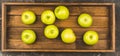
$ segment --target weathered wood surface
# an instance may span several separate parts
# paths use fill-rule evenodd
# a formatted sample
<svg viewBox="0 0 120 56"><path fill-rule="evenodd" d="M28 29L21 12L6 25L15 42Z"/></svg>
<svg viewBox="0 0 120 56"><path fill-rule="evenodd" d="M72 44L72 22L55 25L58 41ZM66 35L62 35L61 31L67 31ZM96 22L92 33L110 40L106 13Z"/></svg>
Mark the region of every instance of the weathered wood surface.
<svg viewBox="0 0 120 56"><path fill-rule="evenodd" d="M43 31L46 25L41 22L40 18L41 12L47 9L50 9L54 11L55 6L56 7L55 3L51 3L47 5L47 3L42 4L45 6L40 5L39 7L39 3L37 3L33 5L27 5L30 3L26 3L26 5L20 5L21 3L15 4L17 5L12 5L12 3L9 4L9 6L5 7L8 9L4 10L3 9L3 13L5 11L6 12L3 18L7 18L2 20L6 21L4 22L3 23L3 27L6 27L6 29L2 29L3 32L5 30L6 34L5 32L6 37L3 39L3 51L33 51L50 52L50 51L55 52L62 52L62 50L68 52L109 52L114 51L115 47L113 46L115 45L114 42L115 40L114 31L113 31L115 27L113 27L115 22L111 20L114 20L114 10L113 12L109 12L113 10L112 5L115 5L111 3L103 3L105 4L99 3L101 4L93 3L94 4L90 3L90 4L88 3L84 4L86 3L81 4L71 3L71 5L68 5L66 2L65 6L67 6L69 8L70 12L70 17L66 20L61 21L57 19L55 23L53 24L55 25L59 28L60 32L60 33L66 28L72 28L77 38L77 41L75 43L71 44L66 44L61 41L60 34L57 39L52 40L46 39L43 33ZM85 45L83 41L82 42L83 34L89 30L93 30L98 32L99 34L99 41L96 45L92 46L89 46ZM35 31L37 35L37 39L35 43L32 45L28 45L24 44L21 40L21 32L26 29L31 29ZM30 10L36 13L37 19L35 23L31 25L26 25L21 22L21 15L24 10ZM93 18L93 23L91 27L89 28L83 28L78 25L77 20L78 16L83 13L89 13ZM58 2L57 4L59 4ZM75 6L72 6L73 5ZM13 50L10 50L11 49Z"/></svg>

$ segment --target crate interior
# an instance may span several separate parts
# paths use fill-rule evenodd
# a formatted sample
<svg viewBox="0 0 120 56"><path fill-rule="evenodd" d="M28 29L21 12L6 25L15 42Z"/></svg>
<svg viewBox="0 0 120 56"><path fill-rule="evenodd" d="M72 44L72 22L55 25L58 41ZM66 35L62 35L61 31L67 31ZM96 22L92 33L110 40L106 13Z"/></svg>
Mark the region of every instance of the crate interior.
<svg viewBox="0 0 120 56"><path fill-rule="evenodd" d="M87 5L64 5L67 6L70 12L70 15L68 19L66 20L58 20L56 17L56 20L54 24L55 25L59 28L60 32L59 36L55 39L53 39L51 40L46 38L43 33L44 29L47 26L41 22L40 18L41 14L44 10L48 10L49 9L54 11L54 10L57 5L10 5L8 6L7 4L6 20L6 30L5 47L6 49L19 50L111 50L112 43L111 38L112 40L112 34L111 30L112 22L112 17L109 16L112 15L111 10L111 6L103 6L97 5L99 6ZM88 30L92 30L97 31L99 35L99 39L98 43L92 46L89 46L84 43L82 39L83 38L83 34ZM21 40L21 32L26 29L31 29L35 31L37 35L37 39L35 43L31 45L24 44ZM65 28L72 28L77 38L76 42L71 44L66 44L62 42L60 35L61 33ZM87 28L83 28L78 25L77 20L78 16L83 13L87 13L90 14L93 18L93 23L91 27ZM21 22L21 15L23 11L28 10L29 10L33 11L36 15L37 19L35 23L31 25L26 25Z"/></svg>

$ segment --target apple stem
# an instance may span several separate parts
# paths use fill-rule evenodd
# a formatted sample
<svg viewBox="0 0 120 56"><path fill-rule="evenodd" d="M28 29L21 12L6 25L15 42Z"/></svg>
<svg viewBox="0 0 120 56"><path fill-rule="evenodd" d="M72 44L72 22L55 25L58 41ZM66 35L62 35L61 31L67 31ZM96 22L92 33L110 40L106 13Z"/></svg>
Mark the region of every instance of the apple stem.
<svg viewBox="0 0 120 56"><path fill-rule="evenodd" d="M25 18L28 19L28 17L29 16L25 15Z"/></svg>
<svg viewBox="0 0 120 56"><path fill-rule="evenodd" d="M58 13L60 9L58 8L56 12Z"/></svg>
<svg viewBox="0 0 120 56"><path fill-rule="evenodd" d="M49 17L51 16L47 16L47 19L51 18Z"/></svg>
<svg viewBox="0 0 120 56"><path fill-rule="evenodd" d="M55 33L53 31L55 30L51 30L51 33Z"/></svg>
<svg viewBox="0 0 120 56"><path fill-rule="evenodd" d="M94 37L91 35L90 38L91 39Z"/></svg>
<svg viewBox="0 0 120 56"><path fill-rule="evenodd" d="M86 17L85 20L86 21L87 21Z"/></svg>
<svg viewBox="0 0 120 56"><path fill-rule="evenodd" d="M29 35L26 35L26 39L30 38L29 37Z"/></svg>

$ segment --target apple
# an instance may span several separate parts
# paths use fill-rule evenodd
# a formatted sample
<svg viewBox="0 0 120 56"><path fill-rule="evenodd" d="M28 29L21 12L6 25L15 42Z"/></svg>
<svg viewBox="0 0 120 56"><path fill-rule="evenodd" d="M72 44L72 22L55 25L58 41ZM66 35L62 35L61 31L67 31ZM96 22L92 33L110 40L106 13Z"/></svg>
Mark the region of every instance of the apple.
<svg viewBox="0 0 120 56"><path fill-rule="evenodd" d="M22 35L21 33L21 38L23 42L27 44L31 44L35 42L36 38L36 35L34 31L32 30L23 30Z"/></svg>
<svg viewBox="0 0 120 56"><path fill-rule="evenodd" d="M63 31L61 34L61 38L64 43L74 43L76 41L76 37L72 29L71 28L67 28L64 30Z"/></svg>
<svg viewBox="0 0 120 56"><path fill-rule="evenodd" d="M29 10L27 10L22 13L22 17L21 21L25 24L33 24L35 22L36 18L35 14L33 14L35 13Z"/></svg>
<svg viewBox="0 0 120 56"><path fill-rule="evenodd" d="M49 24L53 24L55 21L55 16L53 12L54 11L48 10L46 10L42 12L41 16L41 20L43 23L48 25Z"/></svg>
<svg viewBox="0 0 120 56"><path fill-rule="evenodd" d="M83 37L83 41L88 45L95 45L98 41L99 37L97 32L95 31L89 31L85 32L85 33Z"/></svg>
<svg viewBox="0 0 120 56"><path fill-rule="evenodd" d="M59 28L58 30L57 26L53 25L50 25L46 26L44 30L44 36L45 34L46 38L51 39L57 38L57 37L59 34Z"/></svg>
<svg viewBox="0 0 120 56"><path fill-rule="evenodd" d="M69 16L69 9L67 7L63 6L57 6L54 11L56 17L59 19L63 20L68 18Z"/></svg>
<svg viewBox="0 0 120 56"><path fill-rule="evenodd" d="M80 16L78 18L78 24L82 27L90 27L91 26L93 21L92 16L86 13L82 13L84 14L80 14Z"/></svg>

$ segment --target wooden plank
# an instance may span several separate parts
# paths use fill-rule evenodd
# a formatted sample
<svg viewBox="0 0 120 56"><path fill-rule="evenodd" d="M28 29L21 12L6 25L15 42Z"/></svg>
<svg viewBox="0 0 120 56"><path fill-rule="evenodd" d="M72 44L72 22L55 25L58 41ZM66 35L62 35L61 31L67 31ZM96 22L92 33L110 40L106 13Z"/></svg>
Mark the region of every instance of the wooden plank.
<svg viewBox="0 0 120 56"><path fill-rule="evenodd" d="M47 40L41 41L40 40L35 42L34 44L30 45L28 45L24 43L20 40L9 39L8 44L8 48L13 49L13 48L16 49L27 49L25 48L30 49L36 49L36 48L40 50L41 48L41 50L44 49L75 49L76 47L75 43L71 44L65 44L62 42L58 40L52 39L54 40L45 39ZM16 45L16 43L17 43L17 44Z"/></svg>
<svg viewBox="0 0 120 56"><path fill-rule="evenodd" d="M20 39L21 36L20 36L23 30L27 29L31 29L35 31L38 38L39 39L43 38L42 39L44 40L46 38L43 33L44 31L43 32L44 28L8 28L8 34L7 32L8 35L6 36L10 39L16 39L14 40L19 39ZM88 29L80 28L72 28L77 38L77 39L81 39L83 37L84 33L90 29L98 32L100 38L98 39L109 39L108 36L109 38L108 28L86 28ZM57 39L59 39L60 41L61 37L60 35L61 33L64 29L65 28L59 28L60 30L58 31L60 31L59 35Z"/></svg>
<svg viewBox="0 0 120 56"><path fill-rule="evenodd" d="M95 16L108 16L107 12L108 14L108 10L106 6L67 6L70 12L70 15L79 15L81 13L88 13ZM48 6L50 5L44 6L39 6L41 5L37 6L9 6L8 9L9 7L8 14L9 15L21 15L23 11L24 12L26 10L30 10L34 12L35 12L36 15L41 15L41 14L44 10L48 10L49 9L54 11L54 10L56 6Z"/></svg>
<svg viewBox="0 0 120 56"><path fill-rule="evenodd" d="M106 50L107 49L103 50L78 50L80 49L76 50L72 50L74 49L70 50L45 50L33 49L34 50L28 49L23 49L25 50L17 49L7 49L2 52L115 52L115 51L110 49Z"/></svg>
<svg viewBox="0 0 120 56"><path fill-rule="evenodd" d="M111 32L112 36L112 40L111 38L112 42L112 44L110 45L112 45L111 49L115 52L115 50L116 44L115 46L116 42L115 40L116 40L115 36L116 38L116 25L115 12L115 3L113 3L112 6L112 12L111 10L112 14L112 30L111 28L112 34Z"/></svg>
<svg viewBox="0 0 120 56"><path fill-rule="evenodd" d="M7 8L5 4L2 4L2 50L3 52L6 47L6 10Z"/></svg>
<svg viewBox="0 0 120 56"><path fill-rule="evenodd" d="M13 39L16 40L21 39L21 35L19 34L13 35L15 34L9 35L11 34L7 35L7 36L9 39ZM99 38L100 40L109 39L111 37L107 37L110 35L109 34L101 33L99 33ZM37 39L43 40L43 41L47 38L45 36L38 33L37 35ZM83 38L83 34L78 34L80 35L76 34L77 39L82 39ZM61 40L61 36L59 36L55 39L60 40Z"/></svg>
<svg viewBox="0 0 120 56"><path fill-rule="evenodd" d="M62 50L67 49L75 49L79 50L77 49L82 50L99 50L97 49L102 50L109 49L108 42L107 40L99 40L99 41L96 45L92 46L87 46L89 45L83 44L85 43L80 40L77 40L80 42L76 42L76 45L75 43L71 44L66 44L60 41L52 40L42 41L44 42L38 41L34 43L35 44L29 45L25 44L20 40L9 39L8 44L8 48L13 49L32 49L30 48L35 49L42 49L40 50L44 49L42 50L46 49L44 50L48 49L47 50L51 49L55 50L53 49L57 50L55 49L60 50L64 49ZM16 45L16 43L17 43L17 44ZM101 44L102 44L102 45L101 46Z"/></svg>
<svg viewBox="0 0 120 56"><path fill-rule="evenodd" d="M8 16L7 22L8 24L7 23L8 27L44 27L45 25L41 22L40 17L41 16L37 16L37 18L35 22L33 23L35 24L30 25L26 25L22 23L21 18L21 16Z"/></svg>
<svg viewBox="0 0 120 56"><path fill-rule="evenodd" d="M77 3L73 2L69 3L66 2L62 3L56 2L55 4L54 2L48 3L20 3L18 2L14 3L8 2L10 3L2 3L4 4L13 6L14 5L25 5L23 6L30 5L44 5L42 6L47 5L51 6L56 5L73 5L77 6L77 5L90 6L88 5L95 6L111 6L115 3Z"/></svg>
<svg viewBox="0 0 120 56"><path fill-rule="evenodd" d="M92 46L87 45L81 40L77 40L76 45L77 49L84 50L101 50L102 49L103 50L111 48L109 46L110 43L109 40L99 40L98 43Z"/></svg>
<svg viewBox="0 0 120 56"><path fill-rule="evenodd" d="M35 23L31 25L27 25L23 24L21 20L21 16L8 16L7 22L8 24L7 23L8 27L45 27L45 26L41 21L40 16L37 16L36 22ZM55 23L56 26L61 27L80 27L77 22L78 16L71 16L66 20L59 20L57 19ZM93 25L90 27L108 27L109 18L107 17L94 17L93 15Z"/></svg>
<svg viewBox="0 0 120 56"><path fill-rule="evenodd" d="M42 34L43 36L43 32L44 28L7 28L7 34L8 34L12 35L10 34L20 35L22 31L26 29L30 29L36 32L37 33ZM71 28L74 32L76 35L81 34L82 34L87 31L89 30L93 30L99 33L108 33L109 31L109 29L107 28ZM66 28L59 28L60 33Z"/></svg>

